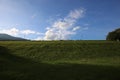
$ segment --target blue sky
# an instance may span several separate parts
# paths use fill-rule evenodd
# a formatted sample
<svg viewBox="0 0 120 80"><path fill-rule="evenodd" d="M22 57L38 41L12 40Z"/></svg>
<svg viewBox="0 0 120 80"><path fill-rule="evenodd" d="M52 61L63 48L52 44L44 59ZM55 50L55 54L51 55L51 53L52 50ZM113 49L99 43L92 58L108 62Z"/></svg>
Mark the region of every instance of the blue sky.
<svg viewBox="0 0 120 80"><path fill-rule="evenodd" d="M85 40L104 40L108 32L120 27L120 0L0 0L0 33L6 33L14 36L26 38L34 40L50 40L71 39L76 40L80 39Z"/></svg>

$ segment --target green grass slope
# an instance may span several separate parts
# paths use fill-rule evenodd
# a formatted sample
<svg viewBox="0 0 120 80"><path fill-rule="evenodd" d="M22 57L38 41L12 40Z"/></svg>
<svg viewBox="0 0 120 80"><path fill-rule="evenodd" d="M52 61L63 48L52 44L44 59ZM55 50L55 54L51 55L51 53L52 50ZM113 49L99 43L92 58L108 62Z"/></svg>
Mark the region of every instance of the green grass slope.
<svg viewBox="0 0 120 80"><path fill-rule="evenodd" d="M0 42L0 80L120 80L120 44L119 42L101 41L48 41L32 42L28 41L24 42L20 41L14 42L16 41L3 41L5 42Z"/></svg>

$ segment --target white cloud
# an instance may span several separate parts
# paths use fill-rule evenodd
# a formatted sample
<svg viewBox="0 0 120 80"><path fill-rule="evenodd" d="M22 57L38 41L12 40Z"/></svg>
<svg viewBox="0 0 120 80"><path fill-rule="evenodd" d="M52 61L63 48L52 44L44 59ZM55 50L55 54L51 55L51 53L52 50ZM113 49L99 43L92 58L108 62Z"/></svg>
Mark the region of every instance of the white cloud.
<svg viewBox="0 0 120 80"><path fill-rule="evenodd" d="M66 40L70 38L68 37L74 34L76 34L76 32L75 31L81 28L79 26L75 27L74 28L75 24L79 18L83 17L84 11L84 9L77 9L72 11L67 15L67 16L62 19L59 19L53 23L50 27L47 27L47 32L46 30L44 39L47 40Z"/></svg>
<svg viewBox="0 0 120 80"><path fill-rule="evenodd" d="M37 38L34 40L65 40L69 39L71 35L75 35L77 30L85 30L89 29L87 27L85 28L78 26L76 26L76 24L77 20L83 17L85 10L83 9L77 9L70 11L70 13L65 17L61 19L57 19L56 21L52 23L53 24L45 29L48 30L44 33L42 33L32 30L28 29L22 30L16 28L6 29L0 29L0 33L4 33L15 36L26 36L27 34L27 38L29 35L36 35L32 38L34 38L37 37ZM32 18L33 18L37 15L33 15ZM38 37L37 36L38 36L40 37Z"/></svg>
<svg viewBox="0 0 120 80"><path fill-rule="evenodd" d="M10 35L17 36L19 34L19 30L15 28L10 28L12 29L4 29L0 30L0 33L5 33Z"/></svg>
<svg viewBox="0 0 120 80"><path fill-rule="evenodd" d="M84 9L75 9L75 10L70 12L68 16L69 17L75 19L77 19L83 17Z"/></svg>
<svg viewBox="0 0 120 80"><path fill-rule="evenodd" d="M32 34L36 34L36 32L31 30L24 30L19 33L21 33L27 35Z"/></svg>
<svg viewBox="0 0 120 80"><path fill-rule="evenodd" d="M14 36L19 36L32 35L30 34L37 35L44 35L44 33L42 33L28 29L24 30L16 29L18 28L12 28L10 29L0 29L0 33L3 33L8 34Z"/></svg>
<svg viewBox="0 0 120 80"><path fill-rule="evenodd" d="M76 31L80 29L80 26L76 26L78 27L74 27L72 31Z"/></svg>

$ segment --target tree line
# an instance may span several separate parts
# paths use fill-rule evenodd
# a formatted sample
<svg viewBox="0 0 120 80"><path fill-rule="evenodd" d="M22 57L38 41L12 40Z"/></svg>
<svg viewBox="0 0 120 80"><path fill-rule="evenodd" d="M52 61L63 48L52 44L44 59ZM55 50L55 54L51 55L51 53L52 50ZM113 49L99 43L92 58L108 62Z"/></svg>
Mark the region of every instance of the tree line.
<svg viewBox="0 0 120 80"><path fill-rule="evenodd" d="M115 41L120 41L120 28L117 29L111 32L109 32L106 38L106 40Z"/></svg>

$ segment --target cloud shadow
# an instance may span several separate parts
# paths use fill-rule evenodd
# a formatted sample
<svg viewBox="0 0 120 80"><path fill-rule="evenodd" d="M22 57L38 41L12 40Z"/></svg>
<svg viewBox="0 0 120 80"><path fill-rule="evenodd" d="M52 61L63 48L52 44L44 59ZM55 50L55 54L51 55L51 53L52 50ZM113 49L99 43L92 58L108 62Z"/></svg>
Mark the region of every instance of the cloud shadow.
<svg viewBox="0 0 120 80"><path fill-rule="evenodd" d="M30 59L28 59L11 54L10 50L2 46L0 46L0 80L120 80L120 68L118 67L110 66L98 65L80 64L63 63L55 64L46 63L38 62L34 61Z"/></svg>

